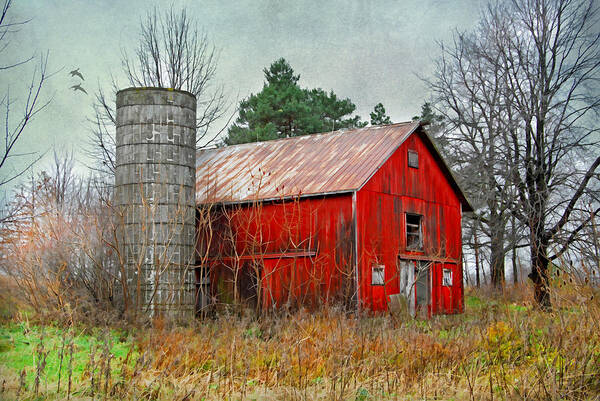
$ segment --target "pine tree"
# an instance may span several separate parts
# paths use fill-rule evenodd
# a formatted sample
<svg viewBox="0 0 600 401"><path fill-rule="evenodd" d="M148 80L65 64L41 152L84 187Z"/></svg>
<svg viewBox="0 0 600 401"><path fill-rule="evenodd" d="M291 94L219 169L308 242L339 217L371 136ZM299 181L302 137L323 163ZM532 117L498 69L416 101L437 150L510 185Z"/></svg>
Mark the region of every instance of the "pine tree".
<svg viewBox="0 0 600 401"><path fill-rule="evenodd" d="M291 137L335 130L343 128L353 128L365 126L359 116L349 117L357 107L348 99L339 99L333 91L327 92L320 88L312 89L303 89L298 84L301 75L295 75L293 69L284 58L280 58L264 69L265 81L263 88L259 93L253 94L240 102L239 115L235 123L229 128L227 136L223 142L227 145Z"/></svg>
<svg viewBox="0 0 600 401"><path fill-rule="evenodd" d="M386 115L386 111L382 103L378 103L374 108L374 111L370 113L370 121L371 125L383 125L390 124L392 123L390 117Z"/></svg>
<svg viewBox="0 0 600 401"><path fill-rule="evenodd" d="M447 160L451 159L450 155L446 153L446 148L448 145L447 137L445 139L443 130L444 126L444 116L437 114L429 102L425 102L421 107L421 114L413 117L413 121L419 120L425 124L425 130L431 137L442 152Z"/></svg>

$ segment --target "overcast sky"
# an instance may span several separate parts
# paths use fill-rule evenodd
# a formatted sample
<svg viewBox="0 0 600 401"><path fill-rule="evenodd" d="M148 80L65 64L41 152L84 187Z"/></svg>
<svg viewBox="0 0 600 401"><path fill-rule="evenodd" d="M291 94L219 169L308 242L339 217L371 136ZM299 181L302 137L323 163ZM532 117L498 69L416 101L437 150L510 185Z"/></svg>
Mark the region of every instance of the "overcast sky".
<svg viewBox="0 0 600 401"><path fill-rule="evenodd" d="M453 31L471 28L477 21L479 12L485 3L481 0L363 0L309 1L255 0L237 1L212 0L208 1L172 1L175 8L186 7L190 16L196 17L220 52L217 81L223 84L232 104L262 88L263 69L279 57L285 57L300 76L300 86L333 89L339 97L349 97L357 106L357 112L365 121L377 102L382 102L394 122L407 120L419 112L421 104L431 96L417 75L428 76L439 51L437 40L451 40ZM131 49L137 43L140 19L154 6L168 8L171 2L140 0L117 1L113 0L15 0L9 14L15 20L32 20L12 36L10 46L2 55L2 64L25 58L31 54L49 51L48 71L56 73L44 88L44 96L53 100L28 127L19 143L18 152L48 152L37 166L38 170L48 168L53 150L73 151L79 164L79 172L85 172L84 165L91 163L84 150L88 145L93 96L99 86L108 87L111 71L119 80L121 49ZM22 103L35 63L0 74L0 87ZM77 82L67 72L78 67L85 78L82 85L90 95L68 89Z"/></svg>

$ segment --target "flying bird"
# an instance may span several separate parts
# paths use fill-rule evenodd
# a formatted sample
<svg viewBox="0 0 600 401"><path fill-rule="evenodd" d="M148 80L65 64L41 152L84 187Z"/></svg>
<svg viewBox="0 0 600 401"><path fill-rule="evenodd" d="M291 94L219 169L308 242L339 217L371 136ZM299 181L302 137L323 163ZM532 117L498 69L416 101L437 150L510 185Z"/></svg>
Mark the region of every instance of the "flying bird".
<svg viewBox="0 0 600 401"><path fill-rule="evenodd" d="M82 80L84 80L84 79L83 75L79 72L79 68L76 69L71 71L70 70L70 75L73 77L77 76L78 77Z"/></svg>
<svg viewBox="0 0 600 401"><path fill-rule="evenodd" d="M75 91L79 90L85 93L86 95L87 93L87 92L83 87L82 88L80 84L76 84L78 85L74 85L70 88L73 89Z"/></svg>

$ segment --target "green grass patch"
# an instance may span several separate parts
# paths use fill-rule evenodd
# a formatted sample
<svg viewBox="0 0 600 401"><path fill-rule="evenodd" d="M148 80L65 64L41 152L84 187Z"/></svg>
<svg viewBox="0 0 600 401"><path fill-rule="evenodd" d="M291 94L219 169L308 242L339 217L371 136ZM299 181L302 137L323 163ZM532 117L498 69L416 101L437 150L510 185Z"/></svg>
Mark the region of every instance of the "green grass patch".
<svg viewBox="0 0 600 401"><path fill-rule="evenodd" d="M531 309L531 307L515 304L514 303L512 304L507 304L508 311L509 310L513 312L518 312L520 313L525 312Z"/></svg>
<svg viewBox="0 0 600 401"><path fill-rule="evenodd" d="M28 384L33 382L37 364L43 353L47 353L46 362L43 377L50 382L57 382L62 351L63 359L61 371L61 376L65 378L69 356L68 344L71 340L73 344L72 365L73 378L81 378L90 362L90 358L93 352L96 360L100 359L104 348L110 345L111 363L111 368L114 374L119 369L132 346L132 340L119 331L115 330L94 330L90 332L86 329L66 329L49 326L29 326L25 324L18 324L11 323L0 326L0 364L18 373L25 369ZM129 360L132 365L136 355L132 355L135 357Z"/></svg>
<svg viewBox="0 0 600 401"><path fill-rule="evenodd" d="M482 307L484 306L484 302L479 298L475 296L466 296L465 299L465 305L469 308L477 309Z"/></svg>

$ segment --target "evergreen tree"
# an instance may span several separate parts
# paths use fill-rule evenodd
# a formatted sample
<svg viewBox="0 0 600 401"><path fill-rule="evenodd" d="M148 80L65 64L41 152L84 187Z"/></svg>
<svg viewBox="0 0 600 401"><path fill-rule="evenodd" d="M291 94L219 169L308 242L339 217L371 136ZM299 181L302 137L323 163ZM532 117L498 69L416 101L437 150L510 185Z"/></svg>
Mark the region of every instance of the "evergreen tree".
<svg viewBox="0 0 600 401"><path fill-rule="evenodd" d="M413 121L420 120L424 123L430 126L429 131L435 131L435 133L439 132L439 131L444 120L443 116L436 113L435 112L430 102L425 102L421 107L421 114L413 117Z"/></svg>
<svg viewBox="0 0 600 401"><path fill-rule="evenodd" d="M361 122L359 116L349 117L354 111L356 107L349 99L339 99L333 91L327 92L320 88L314 89L303 89L298 84L300 76L295 74L292 68L285 59L281 58L263 70L265 75L265 82L261 92L254 94L240 102L239 115L235 123L229 128L227 136L223 142L228 145L291 137L346 128L364 127L366 123Z"/></svg>
<svg viewBox="0 0 600 401"><path fill-rule="evenodd" d="M296 85L301 75L294 75L294 71L284 58L280 58L271 64L269 68L264 68L263 70L267 84L272 85L281 85L286 86L290 84Z"/></svg>
<svg viewBox="0 0 600 401"><path fill-rule="evenodd" d="M448 161L452 157L446 152L446 148L448 145L448 140L445 138L443 130L444 126L444 116L437 114L429 102L425 102L421 107L421 114L413 117L413 121L420 120L425 124L425 130L431 137L442 152L444 156Z"/></svg>
<svg viewBox="0 0 600 401"><path fill-rule="evenodd" d="M392 123L390 117L386 115L386 112L384 107L382 103L378 103L374 108L374 111L370 113L370 121L371 125L383 125L390 124Z"/></svg>

